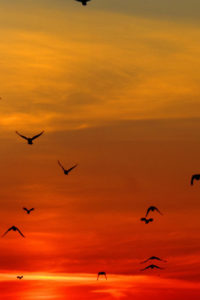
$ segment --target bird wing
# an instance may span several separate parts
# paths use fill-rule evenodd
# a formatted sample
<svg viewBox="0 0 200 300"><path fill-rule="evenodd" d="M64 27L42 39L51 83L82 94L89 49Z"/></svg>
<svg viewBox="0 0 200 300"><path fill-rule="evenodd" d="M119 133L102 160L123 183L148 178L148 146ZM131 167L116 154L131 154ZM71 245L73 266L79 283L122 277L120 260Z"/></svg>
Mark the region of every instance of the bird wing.
<svg viewBox="0 0 200 300"><path fill-rule="evenodd" d="M147 210L146 214L146 218L147 217L149 213L152 209L150 206Z"/></svg>
<svg viewBox="0 0 200 300"><path fill-rule="evenodd" d="M146 221L146 218L142 217L144 218L139 219L142 221Z"/></svg>
<svg viewBox="0 0 200 300"><path fill-rule="evenodd" d="M17 227L16 229L22 237L25 237L22 233Z"/></svg>
<svg viewBox="0 0 200 300"><path fill-rule="evenodd" d="M42 132L36 135L31 138L33 140L37 138L43 134L44 132L43 130Z"/></svg>
<svg viewBox="0 0 200 300"><path fill-rule="evenodd" d="M63 170L64 172L65 170L64 168L58 159L58 163L59 165Z"/></svg>
<svg viewBox="0 0 200 300"><path fill-rule="evenodd" d="M149 261L149 259L146 260L142 262L139 263L142 264L143 264Z"/></svg>
<svg viewBox="0 0 200 300"><path fill-rule="evenodd" d="M150 222L154 222L152 221L155 219L151 218L147 220Z"/></svg>
<svg viewBox="0 0 200 300"><path fill-rule="evenodd" d="M29 211L32 212L30 211L34 211L34 208L31 208Z"/></svg>
<svg viewBox="0 0 200 300"><path fill-rule="evenodd" d="M11 227L1 236L4 237L11 229L12 231L12 227Z"/></svg>
<svg viewBox="0 0 200 300"><path fill-rule="evenodd" d="M163 215L157 207L155 207L155 210L162 215Z"/></svg>
<svg viewBox="0 0 200 300"><path fill-rule="evenodd" d="M191 184L192 186L195 178L196 180L196 176L194 174L191 179Z"/></svg>
<svg viewBox="0 0 200 300"><path fill-rule="evenodd" d="M154 268L160 269L164 269L158 266L154 265Z"/></svg>
<svg viewBox="0 0 200 300"><path fill-rule="evenodd" d="M143 269L141 269L141 271L145 271L147 269L151 267L149 266L148 266Z"/></svg>
<svg viewBox="0 0 200 300"><path fill-rule="evenodd" d="M22 135L17 131L16 130L16 134L17 134L21 137L27 140L29 139L27 137Z"/></svg>
<svg viewBox="0 0 200 300"><path fill-rule="evenodd" d="M23 211L24 209L27 213L28 211L28 209L24 207L23 206Z"/></svg>
<svg viewBox="0 0 200 300"><path fill-rule="evenodd" d="M68 173L74 169L76 166L77 168L77 164L75 165L66 171L68 172Z"/></svg>

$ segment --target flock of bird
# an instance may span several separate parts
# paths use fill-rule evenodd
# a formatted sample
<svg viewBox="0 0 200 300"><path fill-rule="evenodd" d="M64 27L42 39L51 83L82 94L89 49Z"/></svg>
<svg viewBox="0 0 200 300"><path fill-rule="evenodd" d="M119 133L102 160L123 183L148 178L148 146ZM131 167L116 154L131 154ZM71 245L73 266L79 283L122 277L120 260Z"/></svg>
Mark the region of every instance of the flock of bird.
<svg viewBox="0 0 200 300"><path fill-rule="evenodd" d="M147 259L146 260L141 262L141 264L145 264L150 262L151 264L147 265L145 268L141 269L141 271L145 271L149 269L165 269L163 268L151 263L154 261L166 263L167 261L155 256L152 256ZM149 218L148 217L151 212L156 212L160 214L161 215L163 215L158 208L154 206L151 206L147 209L145 217L142 217L140 220L146 224L150 224L149 223L154 221L153 217ZM16 131L16 134L27 141L28 145L33 145L33 141L39 137L45 132L43 131L36 135L32 137L27 137ZM2 236L3 237L9 233L11 231L17 232L24 238L25 238L24 234L21 232L19 228L15 226L11 226ZM73 165L71 168L67 169L66 170L58 159L58 164L61 168L66 176L67 175L73 170L73 169L77 167L77 164ZM200 174L193 174L191 178L191 185L193 185L195 180L200 180ZM102 275L107 281L107 276L106 272L102 271L97 273L97 281ZM28 215L35 210L35 208L27 209L29 208L23 207L23 209ZM92 0L74 0L80 2L81 2L84 7L88 4L86 3ZM16 278L20 280L23 279L23 275L19 276Z"/></svg>

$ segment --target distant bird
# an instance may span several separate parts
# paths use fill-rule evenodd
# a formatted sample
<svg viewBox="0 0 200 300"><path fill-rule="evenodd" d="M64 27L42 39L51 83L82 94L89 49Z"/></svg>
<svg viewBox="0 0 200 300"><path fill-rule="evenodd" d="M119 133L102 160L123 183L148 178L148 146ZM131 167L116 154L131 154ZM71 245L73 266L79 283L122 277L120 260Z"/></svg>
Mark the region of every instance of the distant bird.
<svg viewBox="0 0 200 300"><path fill-rule="evenodd" d="M157 260L162 262L166 262L168 261L158 258L160 257L153 256L151 257L146 260L140 263L143 264L151 260Z"/></svg>
<svg viewBox="0 0 200 300"><path fill-rule="evenodd" d="M193 185L194 180L200 180L200 174L196 174L192 175L191 181L191 185Z"/></svg>
<svg viewBox="0 0 200 300"><path fill-rule="evenodd" d="M17 279L21 280L22 278L23 280L23 276L17 276Z"/></svg>
<svg viewBox="0 0 200 300"><path fill-rule="evenodd" d="M62 165L58 159L58 163L61 168L62 168L65 175L68 175L70 171L71 172L76 166L77 168L77 164L73 166L69 169L65 169Z"/></svg>
<svg viewBox="0 0 200 300"><path fill-rule="evenodd" d="M45 132L43 131L40 133L32 137L32 138L21 135L20 133L16 131L17 134L21 137L25 139L26 139L28 144L31 145L33 144L33 140L37 138L43 134Z"/></svg>
<svg viewBox="0 0 200 300"><path fill-rule="evenodd" d="M91 1L89 0L77 0L75 1L81 2L83 6L86 6L87 4L87 2Z"/></svg>
<svg viewBox="0 0 200 300"><path fill-rule="evenodd" d="M157 207L153 206L151 206L147 209L146 216L146 218L151 210L153 212L156 211L160 214L162 215L162 214Z"/></svg>
<svg viewBox="0 0 200 300"><path fill-rule="evenodd" d="M100 276L104 276L106 279L107 281L107 277L106 272L99 272L97 276L97 280L98 280Z"/></svg>
<svg viewBox="0 0 200 300"><path fill-rule="evenodd" d="M27 213L28 214L32 213L31 212L32 210L33 212L34 208L28 209L24 207L23 206L23 211L24 209Z"/></svg>
<svg viewBox="0 0 200 300"><path fill-rule="evenodd" d="M143 269L140 270L143 271L144 271L148 269L155 269L153 268L160 269L164 269L162 268L161 268L158 266L151 264L153 265L150 265L146 267Z"/></svg>
<svg viewBox="0 0 200 300"><path fill-rule="evenodd" d="M146 225L147 224L150 222L153 222L154 219L152 218L147 219L145 218L141 218L141 221L144 221Z"/></svg>
<svg viewBox="0 0 200 300"><path fill-rule="evenodd" d="M17 227L13 226L9 228L2 236L3 238L9 231L13 230L14 231L18 231L21 236L25 238L25 237L22 233Z"/></svg>

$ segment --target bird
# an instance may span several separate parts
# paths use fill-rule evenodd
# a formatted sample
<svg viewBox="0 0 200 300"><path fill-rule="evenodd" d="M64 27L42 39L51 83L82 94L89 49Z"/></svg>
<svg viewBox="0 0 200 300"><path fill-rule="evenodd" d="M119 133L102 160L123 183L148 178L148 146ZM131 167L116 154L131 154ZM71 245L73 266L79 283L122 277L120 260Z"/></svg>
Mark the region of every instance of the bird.
<svg viewBox="0 0 200 300"><path fill-rule="evenodd" d="M150 222L153 222L154 219L152 218L147 219L145 218L141 218L141 221L144 221L146 225L147 224Z"/></svg>
<svg viewBox="0 0 200 300"><path fill-rule="evenodd" d="M40 133L32 137L32 138L24 136L25 135L21 135L17 130L16 133L17 134L21 137L25 139L26 139L28 144L31 145L33 144L33 140L37 138L43 134L45 132L43 131Z"/></svg>
<svg viewBox="0 0 200 300"><path fill-rule="evenodd" d="M196 180L200 180L200 174L195 174L193 175L192 176L191 181L191 185L193 185L195 179Z"/></svg>
<svg viewBox="0 0 200 300"><path fill-rule="evenodd" d="M58 159L58 163L61 168L62 168L65 175L68 175L70 171L71 172L76 166L77 168L77 164L73 166L69 169L65 169L62 165Z"/></svg>
<svg viewBox="0 0 200 300"><path fill-rule="evenodd" d="M156 211L162 215L162 214L157 207L153 206L150 206L147 210L145 218L146 217L147 217L150 211L154 212L155 211Z"/></svg>
<svg viewBox="0 0 200 300"><path fill-rule="evenodd" d="M151 260L157 260L162 262L166 262L168 261L158 258L160 257L153 256L151 257L146 260L140 263L143 264Z"/></svg>
<svg viewBox="0 0 200 300"><path fill-rule="evenodd" d="M81 2L83 6L86 6L87 4L87 2L91 1L89 0L77 0L75 1Z"/></svg>
<svg viewBox="0 0 200 300"><path fill-rule="evenodd" d="M24 209L27 213L28 214L32 213L31 212L32 210L33 212L34 208L28 209L24 207L23 206L23 211Z"/></svg>
<svg viewBox="0 0 200 300"><path fill-rule="evenodd" d="M105 276L105 277L107 281L107 277L106 272L98 272L97 279L98 280L100 276Z"/></svg>
<svg viewBox="0 0 200 300"><path fill-rule="evenodd" d="M143 271L144 271L148 269L156 269L154 268L159 269L164 269L160 267L152 264L153 265L150 265L146 267L143 269L140 270Z"/></svg>
<svg viewBox="0 0 200 300"><path fill-rule="evenodd" d="M23 276L17 276L17 279L21 280L22 278L23 280Z"/></svg>
<svg viewBox="0 0 200 300"><path fill-rule="evenodd" d="M3 238L9 231L13 230L14 231L18 231L21 236L25 238L25 237L22 233L16 226L13 226L9 228L2 236Z"/></svg>

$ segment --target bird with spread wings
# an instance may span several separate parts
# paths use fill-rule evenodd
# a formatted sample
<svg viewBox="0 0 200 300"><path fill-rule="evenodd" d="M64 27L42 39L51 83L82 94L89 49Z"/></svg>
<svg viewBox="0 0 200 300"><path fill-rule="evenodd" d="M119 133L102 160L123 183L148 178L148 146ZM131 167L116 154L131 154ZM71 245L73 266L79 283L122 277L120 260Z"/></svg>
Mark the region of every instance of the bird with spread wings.
<svg viewBox="0 0 200 300"><path fill-rule="evenodd" d="M21 134L17 131L16 130L16 134L25 139L26 141L27 139L27 143L30 145L34 144L33 143L33 139L34 140L40 136L45 132L43 131L36 135L32 137L27 137Z"/></svg>
<svg viewBox="0 0 200 300"><path fill-rule="evenodd" d="M148 219L144 217L140 219L142 221L146 223L144 224L148 224L149 222L153 222L153 220L155 219L151 218Z"/></svg>
<svg viewBox="0 0 200 300"><path fill-rule="evenodd" d="M68 175L70 171L71 172L76 166L77 168L77 164L73 166L69 169L65 169L62 165L58 159L58 163L59 165L62 169L65 175Z"/></svg>
<svg viewBox="0 0 200 300"><path fill-rule="evenodd" d="M100 276L104 276L107 281L107 277L106 272L98 272L97 279L98 280Z"/></svg>
<svg viewBox="0 0 200 300"><path fill-rule="evenodd" d="M27 213L28 214L32 213L30 212L35 210L33 209L35 208L28 209L24 207L23 206L23 211L24 209Z"/></svg>
<svg viewBox="0 0 200 300"><path fill-rule="evenodd" d="M148 266L143 269L140 270L143 271L150 269L164 269L160 267L152 264L153 265L150 265Z"/></svg>
<svg viewBox="0 0 200 300"><path fill-rule="evenodd" d="M147 217L151 210L152 212L156 211L160 214L163 215L159 210L158 208L154 206L150 206L147 210L145 218L146 217Z"/></svg>
<svg viewBox="0 0 200 300"><path fill-rule="evenodd" d="M9 228L2 236L3 237L9 232L12 230L13 231L18 231L18 232L21 236L25 238L25 237L21 231L15 226L13 226Z"/></svg>
<svg viewBox="0 0 200 300"><path fill-rule="evenodd" d="M155 256L153 256L151 257L146 260L140 263L142 264L146 263L151 260L155 260L163 262L167 262L167 261Z"/></svg>

